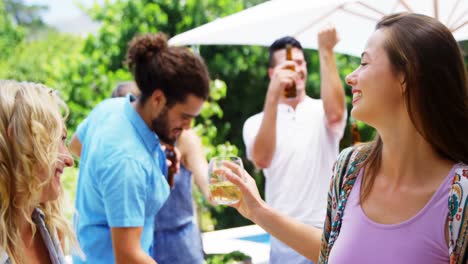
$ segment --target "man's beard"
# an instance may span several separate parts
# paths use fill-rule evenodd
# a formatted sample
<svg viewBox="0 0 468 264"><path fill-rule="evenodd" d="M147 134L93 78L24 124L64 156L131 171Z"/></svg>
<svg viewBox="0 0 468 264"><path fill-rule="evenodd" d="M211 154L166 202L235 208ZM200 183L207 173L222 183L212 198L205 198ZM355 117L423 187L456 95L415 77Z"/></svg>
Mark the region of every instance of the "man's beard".
<svg viewBox="0 0 468 264"><path fill-rule="evenodd" d="M167 144L174 145L176 140L176 137L172 138L170 135L170 130L168 116L168 110L169 110L166 106L159 115L158 117L152 120L152 128L155 133L156 133L160 140Z"/></svg>

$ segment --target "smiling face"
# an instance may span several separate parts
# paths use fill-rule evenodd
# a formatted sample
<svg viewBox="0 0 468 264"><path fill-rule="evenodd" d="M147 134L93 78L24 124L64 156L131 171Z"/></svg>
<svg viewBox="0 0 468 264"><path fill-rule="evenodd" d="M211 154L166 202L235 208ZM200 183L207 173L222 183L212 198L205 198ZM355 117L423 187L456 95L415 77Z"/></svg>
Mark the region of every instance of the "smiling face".
<svg viewBox="0 0 468 264"><path fill-rule="evenodd" d="M291 51L292 51L292 59L295 63L295 69L299 76L296 80L296 88L299 94L305 94L305 89L307 74L307 64L305 60L303 51L299 48L293 47ZM274 66L278 65L286 61L286 49L281 49L274 52L273 56Z"/></svg>
<svg viewBox="0 0 468 264"><path fill-rule="evenodd" d="M43 188L40 201L43 203L49 201L56 200L59 196L61 192L61 177L63 173L65 167L69 167L73 166L73 159L67 147L65 142L67 137L67 132L65 128L63 128L62 136L58 139L60 142L58 145L58 156L57 160L52 167L52 176L48 184ZM40 179L45 181L50 178L47 173L49 173L47 169L43 169L39 171L38 176Z"/></svg>
<svg viewBox="0 0 468 264"><path fill-rule="evenodd" d="M390 117L404 105L404 78L393 70L386 52L384 49L384 44L386 37L385 30L376 30L369 39L361 58L361 65L353 72L346 77L346 83L352 87L353 98L352 102L353 106L351 114L354 118L362 121L374 127Z"/></svg>
<svg viewBox="0 0 468 264"><path fill-rule="evenodd" d="M160 114L156 118L152 120L152 128L164 143L173 144L180 135L184 129L189 129L191 125L191 122L200 112L204 102L204 99L198 97L191 94L189 94L186 99L184 103L175 103L171 108L166 107L162 110Z"/></svg>

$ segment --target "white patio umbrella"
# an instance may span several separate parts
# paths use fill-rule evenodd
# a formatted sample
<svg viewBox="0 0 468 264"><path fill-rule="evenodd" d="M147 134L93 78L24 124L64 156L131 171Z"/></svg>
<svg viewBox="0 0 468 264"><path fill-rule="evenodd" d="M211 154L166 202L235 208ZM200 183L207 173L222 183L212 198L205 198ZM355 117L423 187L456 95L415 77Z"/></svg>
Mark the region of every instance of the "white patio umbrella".
<svg viewBox="0 0 468 264"><path fill-rule="evenodd" d="M363 0L359 1L347 0L272 0L247 9L229 16L219 19L175 36L169 40L169 45L257 45L268 46L276 39L286 35L295 36L305 48L317 49L317 32L328 23L335 25L340 35L341 40L336 47L335 51L356 56L360 56L366 41L374 29L376 23L383 15L399 12L411 12L423 14L435 17L445 24L452 32L458 41L468 40L468 0Z"/></svg>

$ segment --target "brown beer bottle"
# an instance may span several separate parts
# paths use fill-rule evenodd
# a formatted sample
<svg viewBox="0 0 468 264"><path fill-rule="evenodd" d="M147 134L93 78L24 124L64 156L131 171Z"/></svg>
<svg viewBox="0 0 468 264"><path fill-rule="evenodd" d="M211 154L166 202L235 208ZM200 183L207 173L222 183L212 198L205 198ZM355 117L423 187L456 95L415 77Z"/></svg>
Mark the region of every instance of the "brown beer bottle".
<svg viewBox="0 0 468 264"><path fill-rule="evenodd" d="M296 84L294 81L290 87L286 87L284 93L286 98L295 98L297 94L296 85ZM292 58L292 45L290 44L286 44L286 60L290 61L294 60ZM287 68L293 71L296 71L295 66L291 66Z"/></svg>
<svg viewBox="0 0 468 264"><path fill-rule="evenodd" d="M361 142L361 138L360 133L358 129L357 123L356 121L352 121L351 124L352 143L352 147L353 146Z"/></svg>
<svg viewBox="0 0 468 264"><path fill-rule="evenodd" d="M168 168L168 175L167 180L171 188L174 186L174 178L176 170L177 154L176 156L175 150L173 145L166 145L165 154L166 154L166 158L171 161L171 165Z"/></svg>

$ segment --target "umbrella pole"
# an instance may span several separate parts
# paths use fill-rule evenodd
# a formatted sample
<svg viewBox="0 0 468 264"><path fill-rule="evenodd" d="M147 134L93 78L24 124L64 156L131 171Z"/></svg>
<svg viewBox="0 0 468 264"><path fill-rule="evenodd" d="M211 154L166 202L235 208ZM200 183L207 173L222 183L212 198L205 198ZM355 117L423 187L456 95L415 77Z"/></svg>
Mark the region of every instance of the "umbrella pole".
<svg viewBox="0 0 468 264"><path fill-rule="evenodd" d="M200 55L200 45L191 45L191 48L194 53L198 55Z"/></svg>

